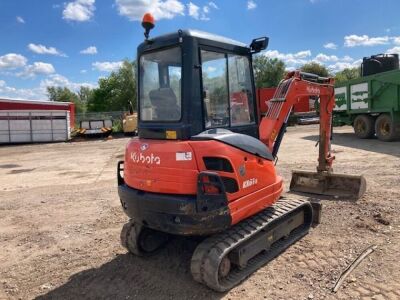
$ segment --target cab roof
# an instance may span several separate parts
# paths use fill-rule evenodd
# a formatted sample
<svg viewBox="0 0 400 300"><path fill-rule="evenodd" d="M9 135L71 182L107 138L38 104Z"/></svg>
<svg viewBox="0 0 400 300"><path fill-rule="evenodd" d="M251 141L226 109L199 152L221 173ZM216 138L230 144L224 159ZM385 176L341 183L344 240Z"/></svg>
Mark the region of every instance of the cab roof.
<svg viewBox="0 0 400 300"><path fill-rule="evenodd" d="M198 39L201 43L218 45L229 48L242 49L241 51L248 52L249 50L249 46L241 42L222 36L210 33L192 29L187 29L183 30L178 30L174 32L165 34L151 38L147 41L145 41L138 46L138 52L146 51L152 49L157 48L162 45L174 44L181 38L191 38Z"/></svg>
<svg viewBox="0 0 400 300"><path fill-rule="evenodd" d="M237 46L244 47L248 47L246 44L226 37L194 29L186 29L184 30L180 30L151 38L150 41L154 41L162 39L169 39L178 38L179 36L186 37L184 36L189 36L204 39L221 43L231 44Z"/></svg>

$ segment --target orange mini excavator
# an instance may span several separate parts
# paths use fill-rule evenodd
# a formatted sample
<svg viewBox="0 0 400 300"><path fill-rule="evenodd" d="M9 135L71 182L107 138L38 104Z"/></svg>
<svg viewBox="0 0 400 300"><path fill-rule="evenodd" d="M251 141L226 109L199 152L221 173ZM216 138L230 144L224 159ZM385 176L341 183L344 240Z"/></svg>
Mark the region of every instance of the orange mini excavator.
<svg viewBox="0 0 400 300"><path fill-rule="evenodd" d="M280 199L283 189L282 178L276 174L275 164L278 152L292 107L302 96L314 96L319 98L320 129L319 148L319 163L316 172L293 172L290 190L326 195L361 197L365 190L365 178L358 176L332 174L333 157L330 151L332 112L335 103L333 80L297 71L288 73L278 87L265 116L259 119L252 66L252 55L267 47L268 38L255 39L249 46L227 38L193 30L183 30L149 39L149 30L155 25L151 15L145 15L143 22L146 39L137 49L138 98L138 136L128 141L124 161L118 163L118 191L123 209L130 219L121 232L121 244L136 256L151 254L164 245L171 235L206 236L194 252L191 263L191 272L195 280L217 291L225 291L233 287L307 233L312 223L313 209L309 201Z"/></svg>

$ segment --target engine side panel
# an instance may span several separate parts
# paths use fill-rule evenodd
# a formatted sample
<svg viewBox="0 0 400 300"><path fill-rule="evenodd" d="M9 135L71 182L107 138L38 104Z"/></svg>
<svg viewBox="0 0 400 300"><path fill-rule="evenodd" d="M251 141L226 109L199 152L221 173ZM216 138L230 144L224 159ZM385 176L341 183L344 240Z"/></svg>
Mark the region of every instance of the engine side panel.
<svg viewBox="0 0 400 300"><path fill-rule="evenodd" d="M150 140L146 139L133 138L126 146L125 156L124 177L125 183L129 186L140 190L157 193L190 195L195 195L197 190L197 181L198 169L193 151L187 141Z"/></svg>
<svg viewBox="0 0 400 300"><path fill-rule="evenodd" d="M180 141L154 140L134 138L128 144L126 148L124 168L124 181L127 186L139 191L154 193L161 195L181 195L192 196L195 201L198 190L199 173L205 171L218 174L224 183L228 202L225 210L229 210L231 224L235 224L248 217L253 215L275 203L279 198L282 192L282 178L277 175L273 162L216 140L194 141ZM153 204L153 209L158 210ZM163 201L169 201L167 197Z"/></svg>
<svg viewBox="0 0 400 300"><path fill-rule="evenodd" d="M219 174L222 178L231 178L237 182L238 190L235 192L227 192L227 196L229 203L228 205L231 212L232 224L235 224L244 219L275 203L279 198L283 189L282 177L277 176L274 164L270 161L215 140L207 140L205 141L191 141L189 142L194 151L198 165L200 171L214 171ZM207 167L204 158L207 157L222 158L228 160L232 166L232 172L213 170Z"/></svg>

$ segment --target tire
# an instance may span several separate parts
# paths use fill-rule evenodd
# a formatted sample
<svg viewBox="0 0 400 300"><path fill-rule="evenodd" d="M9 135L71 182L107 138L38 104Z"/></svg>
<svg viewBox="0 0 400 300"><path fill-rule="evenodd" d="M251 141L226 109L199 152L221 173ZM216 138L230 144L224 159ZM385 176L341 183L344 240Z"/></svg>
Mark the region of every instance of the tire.
<svg viewBox="0 0 400 300"><path fill-rule="evenodd" d="M390 115L386 114L380 114L375 123L375 126L376 134L379 140L387 142L395 140L397 137L395 128L394 123Z"/></svg>
<svg viewBox="0 0 400 300"><path fill-rule="evenodd" d="M368 115L358 115L354 120L353 125L354 131L357 137L363 139L367 139L371 138L375 135L374 118Z"/></svg>

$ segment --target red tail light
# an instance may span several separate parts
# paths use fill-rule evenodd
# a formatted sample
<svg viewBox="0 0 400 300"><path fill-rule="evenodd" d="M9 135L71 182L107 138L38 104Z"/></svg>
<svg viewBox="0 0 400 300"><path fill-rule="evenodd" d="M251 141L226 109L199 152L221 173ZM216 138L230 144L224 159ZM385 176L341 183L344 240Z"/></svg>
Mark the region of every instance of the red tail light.
<svg viewBox="0 0 400 300"><path fill-rule="evenodd" d="M203 193L206 194L221 194L222 192L219 186L220 186L219 182L214 179L216 178L208 176L203 176L201 180L201 184Z"/></svg>

